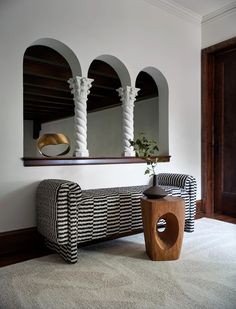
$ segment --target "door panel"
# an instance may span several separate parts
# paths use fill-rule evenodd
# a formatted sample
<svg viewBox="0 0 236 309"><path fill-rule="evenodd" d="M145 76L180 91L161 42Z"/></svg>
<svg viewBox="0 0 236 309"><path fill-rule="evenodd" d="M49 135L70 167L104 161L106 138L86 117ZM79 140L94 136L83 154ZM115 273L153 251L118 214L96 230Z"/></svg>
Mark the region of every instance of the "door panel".
<svg viewBox="0 0 236 309"><path fill-rule="evenodd" d="M219 54L215 58L215 72L214 95L214 177L215 185L214 192L214 211L229 215L236 216L236 49Z"/></svg>

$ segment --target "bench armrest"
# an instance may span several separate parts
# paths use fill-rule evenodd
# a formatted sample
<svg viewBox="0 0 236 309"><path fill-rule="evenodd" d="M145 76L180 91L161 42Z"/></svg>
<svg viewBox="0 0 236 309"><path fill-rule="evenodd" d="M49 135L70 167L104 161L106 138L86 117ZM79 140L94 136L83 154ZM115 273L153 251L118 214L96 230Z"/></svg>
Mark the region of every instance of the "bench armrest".
<svg viewBox="0 0 236 309"><path fill-rule="evenodd" d="M195 178L189 175L172 173L159 173L157 176L159 185L166 185L179 187L184 189L187 190L189 189L189 186L194 185L192 186L196 185L196 181Z"/></svg>
<svg viewBox="0 0 236 309"><path fill-rule="evenodd" d="M37 224L38 231L49 240L57 244L62 245L67 244L72 234L77 233L78 210L78 206L81 200L82 192L80 186L76 183L67 180L51 179L41 181L37 189L36 196Z"/></svg>
<svg viewBox="0 0 236 309"><path fill-rule="evenodd" d="M192 176L183 174L165 173L160 173L156 176L158 176L158 184L161 185L174 186L182 188L189 194L190 202L190 218L194 218L196 213L196 194L197 188L196 179Z"/></svg>

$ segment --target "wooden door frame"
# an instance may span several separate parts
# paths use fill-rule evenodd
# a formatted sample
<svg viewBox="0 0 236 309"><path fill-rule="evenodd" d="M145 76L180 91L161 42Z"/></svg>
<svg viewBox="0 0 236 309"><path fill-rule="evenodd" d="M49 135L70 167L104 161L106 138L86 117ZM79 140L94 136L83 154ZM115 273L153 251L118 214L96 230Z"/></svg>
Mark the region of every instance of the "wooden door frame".
<svg viewBox="0 0 236 309"><path fill-rule="evenodd" d="M202 192L203 208L206 214L214 214L214 66L215 56L220 53L231 49L236 47L236 37L230 39L209 47L202 50L201 57L201 70L202 68L201 77L202 100L201 109L201 119L202 123L201 128L201 156L202 158L201 163L202 177L201 175L202 188Z"/></svg>

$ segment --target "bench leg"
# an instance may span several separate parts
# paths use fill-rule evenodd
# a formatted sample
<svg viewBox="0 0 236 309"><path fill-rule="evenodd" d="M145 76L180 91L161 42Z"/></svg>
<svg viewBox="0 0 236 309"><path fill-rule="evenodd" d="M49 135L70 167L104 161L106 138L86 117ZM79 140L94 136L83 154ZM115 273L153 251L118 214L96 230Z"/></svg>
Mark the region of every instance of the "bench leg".
<svg viewBox="0 0 236 309"><path fill-rule="evenodd" d="M45 239L46 246L50 249L56 252L66 261L70 263L76 263L78 259L78 255L77 242L72 242L74 243L69 242L68 244L64 245L60 245L56 244L51 241L47 239Z"/></svg>
<svg viewBox="0 0 236 309"><path fill-rule="evenodd" d="M185 224L184 231L187 232L193 232L194 230L194 226L195 220L193 219L187 219L185 220Z"/></svg>

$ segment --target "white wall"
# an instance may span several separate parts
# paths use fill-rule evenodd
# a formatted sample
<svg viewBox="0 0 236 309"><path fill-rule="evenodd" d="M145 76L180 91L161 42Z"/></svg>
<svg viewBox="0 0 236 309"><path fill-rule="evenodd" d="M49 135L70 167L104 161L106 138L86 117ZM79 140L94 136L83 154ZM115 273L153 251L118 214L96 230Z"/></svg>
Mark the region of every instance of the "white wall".
<svg viewBox="0 0 236 309"><path fill-rule="evenodd" d="M86 75L89 66L93 59L102 54L114 55L124 63L129 71L134 85L136 76L144 67L151 66L158 68L167 79L169 87L169 144L171 159L170 163L160 163L159 171L188 173L196 177L198 184L198 198L200 198L200 60L201 35L200 25L189 22L153 6L142 0L85 0L49 0L20 0L5 1L0 3L0 36L1 40L0 59L1 75L0 73L1 101L0 125L1 129L0 140L1 149L0 158L0 232L17 229L30 227L35 225L35 193L36 187L40 180L47 178L63 178L76 181L84 188L91 188L143 184L148 182L148 178L144 175L145 165L141 164L73 166L41 167L24 167L21 159L23 155L23 90L22 61L25 50L31 43L38 39L47 37L57 39L70 47L78 57L81 63L83 75Z"/></svg>
<svg viewBox="0 0 236 309"><path fill-rule="evenodd" d="M202 48L206 48L207 47L223 41L231 38L236 36L236 8L235 8L220 16L211 19L207 21L202 24Z"/></svg>

